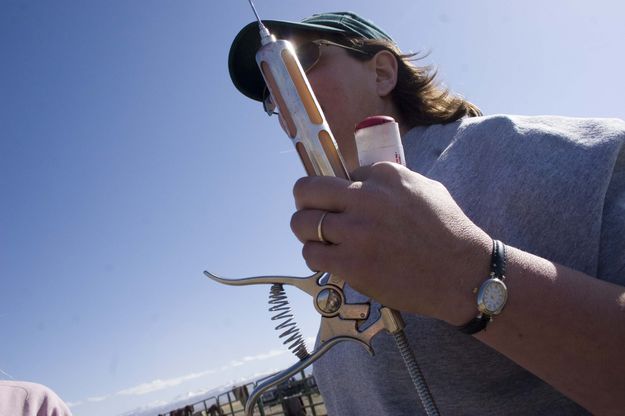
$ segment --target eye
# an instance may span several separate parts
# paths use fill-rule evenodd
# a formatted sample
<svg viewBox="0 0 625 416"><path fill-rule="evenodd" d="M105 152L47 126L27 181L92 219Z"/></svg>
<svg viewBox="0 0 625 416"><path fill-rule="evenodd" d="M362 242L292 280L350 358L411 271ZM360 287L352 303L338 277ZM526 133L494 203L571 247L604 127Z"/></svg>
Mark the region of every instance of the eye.
<svg viewBox="0 0 625 416"><path fill-rule="evenodd" d="M320 46L312 42L308 42L299 46L296 50L296 54L304 71L305 72L309 71L318 61L320 57Z"/></svg>

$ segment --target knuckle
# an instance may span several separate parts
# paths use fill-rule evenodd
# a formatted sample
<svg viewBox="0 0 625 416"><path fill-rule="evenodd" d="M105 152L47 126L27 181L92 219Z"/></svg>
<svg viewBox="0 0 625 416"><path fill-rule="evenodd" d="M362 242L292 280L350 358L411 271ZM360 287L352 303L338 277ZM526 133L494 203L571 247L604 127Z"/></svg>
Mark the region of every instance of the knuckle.
<svg viewBox="0 0 625 416"><path fill-rule="evenodd" d="M293 194L296 200L300 198L304 193L306 187L309 182L310 177L303 177L298 179L295 183L293 187Z"/></svg>
<svg viewBox="0 0 625 416"><path fill-rule="evenodd" d="M431 188L431 189L439 194L444 195L449 193L446 187L440 182L427 178L428 184Z"/></svg>
<svg viewBox="0 0 625 416"><path fill-rule="evenodd" d="M443 183L433 180L433 181L435 185L438 189L447 193L448 193L448 191L446 187Z"/></svg>
<svg viewBox="0 0 625 416"><path fill-rule="evenodd" d="M363 182L359 181L354 181L349 184L347 188L348 190L348 191L352 192L361 190L363 186Z"/></svg>
<svg viewBox="0 0 625 416"><path fill-rule="evenodd" d="M345 207L359 207L362 203L363 194L366 189L364 182L357 181L350 183L346 190L346 192L343 196L345 203Z"/></svg>
<svg viewBox="0 0 625 416"><path fill-rule="evenodd" d="M314 248L312 242L308 242L303 245L302 250L302 255L307 262L313 259L313 250Z"/></svg>
<svg viewBox="0 0 625 416"><path fill-rule="evenodd" d="M396 163L386 162L388 161L381 161L383 162L378 162L373 165L372 170L375 176L379 176L385 178L394 178L399 177L402 166Z"/></svg>
<svg viewBox="0 0 625 416"><path fill-rule="evenodd" d="M307 265L311 270L318 271L320 270L317 257L315 255L315 243L308 242L304 244L302 250L302 254L305 261Z"/></svg>
<svg viewBox="0 0 625 416"><path fill-rule="evenodd" d="M291 217L290 224L291 229L293 233L300 242L304 243L311 239L310 232L310 210L299 210L294 213Z"/></svg>
<svg viewBox="0 0 625 416"><path fill-rule="evenodd" d="M301 216L300 211L296 211L291 217L290 222L290 227L293 233L297 235L298 235L298 233L301 228L300 223L301 225Z"/></svg>

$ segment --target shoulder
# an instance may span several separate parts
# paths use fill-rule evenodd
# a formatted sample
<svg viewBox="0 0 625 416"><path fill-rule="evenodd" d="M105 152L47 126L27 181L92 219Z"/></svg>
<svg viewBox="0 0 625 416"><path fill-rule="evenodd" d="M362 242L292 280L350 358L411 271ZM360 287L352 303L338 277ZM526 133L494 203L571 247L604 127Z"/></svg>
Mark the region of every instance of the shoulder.
<svg viewBox="0 0 625 416"><path fill-rule="evenodd" d="M517 167L520 162L527 166L539 164L544 168L575 162L579 169L587 169L588 164L601 164L608 170L613 164L621 148L625 147L625 122L619 119L599 118L579 118L556 116L491 115L481 117L465 118L451 123L416 127L407 132L402 139L407 160L410 168L425 175L440 161L459 159L464 167L473 162L482 164L484 160L493 161L500 161L510 167Z"/></svg>
<svg viewBox="0 0 625 416"><path fill-rule="evenodd" d="M573 139L582 139L586 136L599 134L602 139L616 138L621 140L625 139L625 123L622 119L610 118L582 118L547 115L543 116L530 116L497 114L488 116L464 118L453 123L416 127L408 132L408 136L428 136L434 134L441 134L453 136L469 134L490 134L500 132L513 133L517 135L539 134L564 135Z"/></svg>
<svg viewBox="0 0 625 416"><path fill-rule="evenodd" d="M37 383L18 381L5 381L0 381L0 414L11 414L29 416L67 416L72 415L68 407L59 397L56 393L46 386Z"/></svg>
<svg viewBox="0 0 625 416"><path fill-rule="evenodd" d="M419 143L419 147L426 143L438 143L441 153L450 153L460 154L465 158L503 157L543 160L547 162L572 159L589 163L598 162L612 164L625 143L625 122L619 119L599 118L579 118L556 116L535 116L494 115L482 117L467 118L448 124L414 128L408 133L409 141Z"/></svg>
<svg viewBox="0 0 625 416"><path fill-rule="evenodd" d="M478 134L486 138L491 137L496 133L504 133L502 137L530 137L537 136L557 138L571 142L591 146L600 142L625 140L625 122L619 119L611 118L582 118L547 115L543 116L498 115L462 119L457 126L457 133L467 133Z"/></svg>

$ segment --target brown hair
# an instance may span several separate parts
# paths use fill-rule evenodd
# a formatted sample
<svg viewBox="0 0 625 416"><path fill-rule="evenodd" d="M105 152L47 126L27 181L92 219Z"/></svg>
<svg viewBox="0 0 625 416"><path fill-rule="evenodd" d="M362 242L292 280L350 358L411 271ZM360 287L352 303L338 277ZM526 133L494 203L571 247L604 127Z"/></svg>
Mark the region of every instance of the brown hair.
<svg viewBox="0 0 625 416"><path fill-rule="evenodd" d="M453 122L464 117L474 117L483 115L481 111L476 105L440 86L436 79L436 71L429 66L418 67L411 62L422 58L418 53L412 53L404 54L394 43L382 39L344 38L352 46L367 53L366 55L346 50L350 55L359 60L366 60L383 50L390 51L395 57L398 63L398 75L397 84L392 92L392 98L400 113L401 120L410 128L421 125L441 124Z"/></svg>

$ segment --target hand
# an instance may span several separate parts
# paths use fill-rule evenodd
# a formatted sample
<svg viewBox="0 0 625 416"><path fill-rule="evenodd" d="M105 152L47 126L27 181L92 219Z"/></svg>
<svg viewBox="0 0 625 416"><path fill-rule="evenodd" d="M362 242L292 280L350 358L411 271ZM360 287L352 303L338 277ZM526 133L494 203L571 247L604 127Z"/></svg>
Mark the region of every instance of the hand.
<svg viewBox="0 0 625 416"><path fill-rule="evenodd" d="M393 163L381 162L352 172L353 182L334 177L304 177L295 184L294 193L297 211L292 217L291 228L300 241L304 242L303 255L310 269L331 272L346 280L353 288L392 308L433 317L458 325L465 323L476 314L475 295L472 291L488 276L492 239L466 217L443 185ZM320 243L317 234L317 226L324 211L328 211L322 225L323 237L332 244Z"/></svg>

